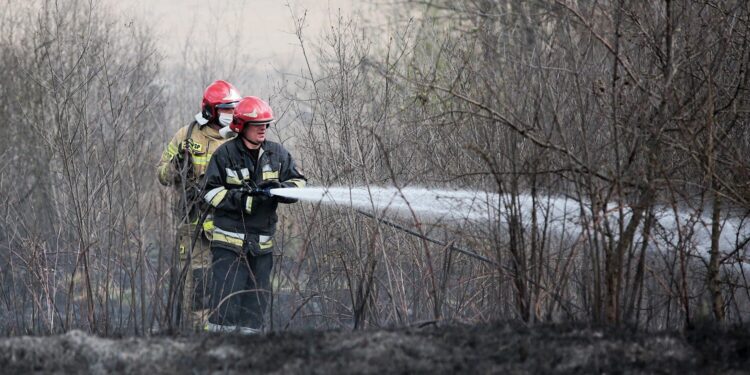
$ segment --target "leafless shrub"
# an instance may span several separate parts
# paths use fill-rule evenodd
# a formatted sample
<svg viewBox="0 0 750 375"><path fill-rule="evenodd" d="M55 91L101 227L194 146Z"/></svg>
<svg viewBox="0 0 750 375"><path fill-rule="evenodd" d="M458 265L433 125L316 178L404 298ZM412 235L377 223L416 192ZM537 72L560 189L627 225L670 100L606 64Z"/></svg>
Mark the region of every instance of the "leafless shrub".
<svg viewBox="0 0 750 375"><path fill-rule="evenodd" d="M425 324L438 320L472 322L514 318L528 323L567 320L622 323L653 329L687 326L705 321L745 322L750 304L747 274L748 155L748 5L741 1L588 2L555 0L521 2L501 0L398 2L386 30L338 17L317 48L304 33L304 14L292 14L307 68L277 92L258 92L259 74L241 59L226 65L213 49L186 45L182 64L162 72L155 46L138 25L118 23L91 2L42 2L42 9L15 7L0 16L0 115L10 126L0 127L0 295L0 333L54 333L78 327L103 334L139 334L174 326L168 296L173 280L174 223L168 206L170 191L156 186L152 171L166 138L190 121L205 83L218 78L231 80L246 93L270 98L280 120L274 130L276 139L287 144L315 185L455 187L499 194L484 222L423 222L414 214L407 220L366 216L350 209L305 203L283 209L279 227L271 322L273 330L306 327L362 327ZM576 208L560 216L558 204Z"/></svg>
<svg viewBox="0 0 750 375"><path fill-rule="evenodd" d="M81 327L101 334L146 332L160 316L158 298L162 293L165 254L160 251L159 216L162 212L153 188L153 178L142 171L152 169L158 155L152 152L158 143L150 129L163 120L158 110L160 87L154 82L158 69L158 56L145 30L132 25L120 25L91 3L83 2L65 3L43 2L38 10L34 5L17 13L9 28L14 32L3 34L2 96L7 104L2 115L10 125L2 129L8 165L2 172L2 190L6 193L0 231L3 302L0 306L3 331L9 333L52 333Z"/></svg>
<svg viewBox="0 0 750 375"><path fill-rule="evenodd" d="M504 220L462 227L429 227L426 233L469 246L494 259L495 265L477 263L345 211L309 206L303 210L306 238L295 268L307 271L302 280L326 279L297 290L299 300L319 299L322 307L347 306L356 327L362 295L371 298L368 325L401 324L444 318L471 321L514 318L526 321L574 320L622 322L653 328L684 326L703 320L743 322L748 316L746 272L747 230L731 226L742 220L747 207L745 154L748 148L746 103L748 6L743 2L667 1L650 3L539 1L525 3L491 0L471 2L412 2L396 5L398 14L420 15L419 19L393 18L400 27L384 44L362 33L356 24L342 19L325 38L317 56L294 99L305 142L300 145L307 172L323 185L417 185L462 187L492 191L507 196L495 210ZM577 225L583 228L577 238L565 238L551 213L552 200L563 196L578 204ZM334 296L327 287L342 279L357 293L330 301L313 296ZM309 59L314 50L302 34L298 35ZM291 284L300 283L300 272L286 276ZM523 210L523 199L532 199L533 210Z"/></svg>

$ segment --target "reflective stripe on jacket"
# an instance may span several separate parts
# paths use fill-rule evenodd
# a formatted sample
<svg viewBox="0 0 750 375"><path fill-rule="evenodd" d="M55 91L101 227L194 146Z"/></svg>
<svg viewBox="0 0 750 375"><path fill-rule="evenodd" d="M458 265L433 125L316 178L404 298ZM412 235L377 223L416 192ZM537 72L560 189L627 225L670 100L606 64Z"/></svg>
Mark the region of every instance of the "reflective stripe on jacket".
<svg viewBox="0 0 750 375"><path fill-rule="evenodd" d="M223 144L227 142L227 139L222 138L218 131L207 125L201 126L194 122L179 129L167 145L163 153L157 168L159 182L166 186L174 186L175 196L173 209L178 221L185 217L185 198L189 204L188 210L189 222L196 223L201 210L205 206L200 196L200 190L203 183L202 179L213 153ZM187 140L189 153L188 153L190 168L186 176L187 182L182 182L178 170L180 158L177 154L181 144ZM210 217L204 224L207 233L211 231L205 226L213 227ZM187 138L191 125L193 127L189 141ZM187 196L183 197L183 188Z"/></svg>
<svg viewBox="0 0 750 375"><path fill-rule="evenodd" d="M214 225L225 232L238 233L253 236L274 236L277 219L277 199L254 199L243 192L244 183L251 181L250 185L256 185L267 180L276 180L287 186L294 187L304 187L307 181L297 168L291 155L282 145L266 140L261 146L257 162L253 161L250 153L239 136L221 146L213 155L205 175L204 200L214 208Z"/></svg>
<svg viewBox="0 0 750 375"><path fill-rule="evenodd" d="M192 170L189 177L194 181L191 182L198 182L205 173L212 154L227 140L221 137L218 131L207 125L201 126L196 123L190 137L191 140L189 150L189 154ZM178 130L167 145L163 153L157 169L160 183L166 186L173 185L179 182L179 173L177 169L173 164L176 160L180 144L186 140L191 124L183 127Z"/></svg>

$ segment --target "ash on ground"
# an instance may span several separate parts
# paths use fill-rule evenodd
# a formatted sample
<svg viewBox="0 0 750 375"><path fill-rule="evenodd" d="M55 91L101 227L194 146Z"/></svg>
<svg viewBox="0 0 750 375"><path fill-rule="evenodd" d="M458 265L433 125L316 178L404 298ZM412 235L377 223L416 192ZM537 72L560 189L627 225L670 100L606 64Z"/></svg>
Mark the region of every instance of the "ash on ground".
<svg viewBox="0 0 750 375"><path fill-rule="evenodd" d="M17 337L0 339L0 373L160 373L310 373L314 374L351 373L504 373L529 374L552 373L750 373L750 332L746 329L704 329L679 333L643 333L605 328L553 325L526 327L510 324L477 326L449 326L369 331L317 331L274 333L251 337L232 335L209 334L190 336L110 339L91 336L78 331L51 337Z"/></svg>

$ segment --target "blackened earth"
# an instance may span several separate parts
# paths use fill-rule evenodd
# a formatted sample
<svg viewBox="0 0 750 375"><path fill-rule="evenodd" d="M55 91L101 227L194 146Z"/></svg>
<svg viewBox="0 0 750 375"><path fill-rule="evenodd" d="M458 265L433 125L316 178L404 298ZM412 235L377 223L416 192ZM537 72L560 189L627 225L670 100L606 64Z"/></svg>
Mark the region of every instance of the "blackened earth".
<svg viewBox="0 0 750 375"><path fill-rule="evenodd" d="M525 374L552 373L726 373L735 374L750 373L750 331L746 329L703 329L677 333L643 333L622 329L553 325L527 327L510 324L477 326L448 326L370 331L319 331L275 333L252 337L212 334L194 336L108 339L88 335L78 331L51 337L20 337L0 339L0 373L147 373L154 374L229 373L313 373L317 374L356 373L434 373L502 373Z"/></svg>

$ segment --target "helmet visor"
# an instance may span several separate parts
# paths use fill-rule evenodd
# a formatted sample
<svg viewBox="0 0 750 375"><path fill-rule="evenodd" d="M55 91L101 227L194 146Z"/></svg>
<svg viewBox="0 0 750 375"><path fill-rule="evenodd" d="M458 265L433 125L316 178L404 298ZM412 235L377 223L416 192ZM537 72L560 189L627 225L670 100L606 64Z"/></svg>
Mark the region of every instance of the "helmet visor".
<svg viewBox="0 0 750 375"><path fill-rule="evenodd" d="M234 109L238 103L238 101L234 101L234 102L225 103L217 104L215 107L218 109Z"/></svg>
<svg viewBox="0 0 750 375"><path fill-rule="evenodd" d="M243 121L237 117L235 116L233 120L233 122L237 125L241 127L250 126L264 126L268 129L270 127L272 122L270 121L257 122L249 120L247 121Z"/></svg>

